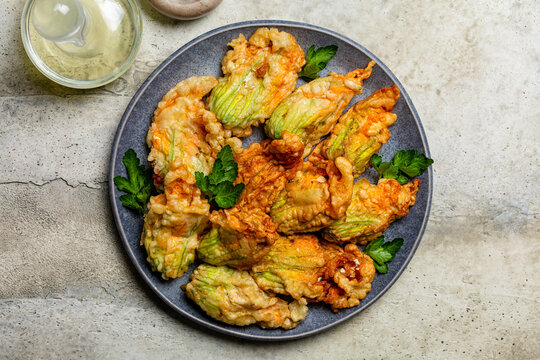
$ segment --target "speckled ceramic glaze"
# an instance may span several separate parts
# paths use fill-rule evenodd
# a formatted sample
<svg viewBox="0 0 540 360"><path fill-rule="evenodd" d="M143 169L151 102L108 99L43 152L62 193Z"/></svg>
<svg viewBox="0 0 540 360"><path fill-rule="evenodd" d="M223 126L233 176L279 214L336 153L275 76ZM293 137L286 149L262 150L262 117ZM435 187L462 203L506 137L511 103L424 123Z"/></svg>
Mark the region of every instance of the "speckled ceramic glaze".
<svg viewBox="0 0 540 360"><path fill-rule="evenodd" d="M241 33L248 37L260 26L271 26L292 33L306 53L310 45L323 46L337 43L339 50L322 73L324 77L330 70L340 73L345 73L360 67L364 68L371 59L377 63L370 78L364 82L364 92L352 100L351 105L368 96L380 88L397 84L401 92L401 97L394 108L398 120L390 128L392 136L379 153L386 162L400 149L416 149L429 156L428 144L418 115L406 91L394 75L384 64L365 48L350 39L326 29L307 24L282 21L250 21L218 28L198 37L179 49L161 64L148 78L135 95L126 110L118 127L111 155L109 181L111 203L116 223L121 239L130 258L141 277L165 303L187 318L217 331L242 338L261 340L284 340L300 338L318 333L338 324L358 314L374 302L388 290L406 268L419 244L428 219L432 193L432 171L430 167L420 178L422 184L417 199L408 216L392 224L385 233L387 239L401 237L405 239L404 245L390 265L390 270L386 275L377 274L373 282L371 291L359 306L334 313L325 304L311 304L307 318L296 328L288 331L262 329L256 325L244 327L231 326L212 319L186 297L180 286L188 282L195 263L182 278L166 281L162 280L160 274L152 271L147 261L144 247L140 246L140 235L143 224L142 216L122 206L119 197L122 193L114 187L113 176L126 174L121 160L127 149L133 148L141 159L146 159L149 151L144 141L155 109L164 94L178 82L191 76L221 75L220 63L227 50L227 43ZM259 141L265 136L259 128L251 137L244 140L244 145L254 141ZM364 175L374 183L377 179L373 170L368 170Z"/></svg>

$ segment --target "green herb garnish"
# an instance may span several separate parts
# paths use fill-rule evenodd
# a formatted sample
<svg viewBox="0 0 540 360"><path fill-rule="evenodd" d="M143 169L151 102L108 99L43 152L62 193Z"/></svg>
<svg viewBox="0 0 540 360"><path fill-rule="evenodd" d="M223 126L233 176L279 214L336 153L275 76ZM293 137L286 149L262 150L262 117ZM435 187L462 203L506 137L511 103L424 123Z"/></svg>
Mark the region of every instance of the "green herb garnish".
<svg viewBox="0 0 540 360"><path fill-rule="evenodd" d="M213 166L212 171L208 176L201 172L195 172L196 184L207 197L210 201L214 201L221 208L229 208L235 205L245 186L242 182L233 186L238 170L238 164L234 161L231 147L227 145L219 152Z"/></svg>
<svg viewBox="0 0 540 360"><path fill-rule="evenodd" d="M382 178L395 179L402 185L407 183L413 177L421 175L434 161L423 154L417 152L417 150L402 150L397 152L391 162L382 162L382 159L379 155L375 154L371 157L371 163L373 167L379 174L379 179Z"/></svg>
<svg viewBox="0 0 540 360"><path fill-rule="evenodd" d="M120 196L120 200L125 207L140 211L142 213L146 212L145 207L151 194L152 186L152 176L150 171L144 165L140 165L140 161L133 149L128 149L124 155L122 160L126 168L127 172L128 178L118 176L114 177L114 182L118 189L119 190L128 193Z"/></svg>
<svg viewBox="0 0 540 360"><path fill-rule="evenodd" d="M306 58L306 63L303 68L297 76L304 78L306 81L310 81L320 77L319 76L318 72L322 70L326 67L328 61L332 59L336 53L338 49L338 45L331 45L319 48L316 51L313 44L309 49Z"/></svg>
<svg viewBox="0 0 540 360"><path fill-rule="evenodd" d="M364 251L364 253L371 257L374 261L374 265L376 269L379 273L386 274L388 271L388 266L387 262L389 262L393 260L396 254L402 246L405 240L401 238L397 238L390 242L384 243L384 236L380 236L367 245Z"/></svg>

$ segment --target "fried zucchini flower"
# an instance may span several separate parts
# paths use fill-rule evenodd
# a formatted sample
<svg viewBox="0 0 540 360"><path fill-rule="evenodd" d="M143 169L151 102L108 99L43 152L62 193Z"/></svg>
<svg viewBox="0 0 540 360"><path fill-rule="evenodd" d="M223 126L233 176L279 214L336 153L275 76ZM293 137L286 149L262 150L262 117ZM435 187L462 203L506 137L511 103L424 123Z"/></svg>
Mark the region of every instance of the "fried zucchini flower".
<svg viewBox="0 0 540 360"><path fill-rule="evenodd" d="M270 245L279 237L274 223L268 214L275 199L302 165L303 145L296 135L285 132L282 140L266 140L260 143L252 143L249 148L244 150L234 158L238 165L238 175L235 183L241 182L246 185L236 205L232 208L213 212L210 217L212 227L210 231L202 237L201 243L198 249L198 255L203 261L215 265L227 265L241 269L247 269L255 263L268 252Z"/></svg>
<svg viewBox="0 0 540 360"><path fill-rule="evenodd" d="M257 324L263 328L276 328L291 329L295 327L306 317L308 310L305 299L295 300L289 303L275 296L271 296L260 289L248 272L231 269L227 267L202 264L194 270L190 281L185 288L187 296L197 304L210 316L215 319L229 324L243 326Z"/></svg>
<svg viewBox="0 0 540 360"><path fill-rule="evenodd" d="M355 245L349 244L343 250L338 246L323 241L319 242L315 236L306 234L282 237L275 242L270 251L261 261L252 268L252 275L261 289L279 294L288 295L296 299L305 298L311 302L323 301L331 305L334 311L355 306L364 298L371 289L371 284L374 278L375 270L372 259L360 251Z"/></svg>
<svg viewBox="0 0 540 360"><path fill-rule="evenodd" d="M195 251L199 243L198 236L195 232L189 236L179 236L175 231L174 227L164 226L159 220L151 224L146 222L143 232L142 241L147 252L147 260L150 264L153 271L157 271L162 273L162 278L166 280L173 278L181 277L195 259Z"/></svg>
<svg viewBox="0 0 540 360"><path fill-rule="evenodd" d="M191 77L180 82L165 95L155 110L153 120L147 135L147 144L151 149L148 160L154 168L156 187L161 188L163 179L171 168L186 166L193 175L195 171L200 171L206 174L211 170L214 159L221 148L227 144L231 145L233 152L240 152L241 140L231 137L231 132L224 129L213 113L204 109L204 104L201 99L217 85L217 79L209 76Z"/></svg>
<svg viewBox="0 0 540 360"><path fill-rule="evenodd" d="M247 211L239 207L233 207L232 209L222 210L213 212L210 217L212 224L210 231L203 236L197 251L199 258L207 263L215 265L226 265L241 269L248 269L269 251L269 247L279 236L274 225L269 216L257 208Z"/></svg>
<svg viewBox="0 0 540 360"><path fill-rule="evenodd" d="M323 230L324 237L329 241L338 243L353 242L364 244L380 236L392 222L407 215L410 207L414 205L420 183L418 179L404 185L399 184L395 179L380 179L377 185L372 185L367 179L363 178L354 184L352 200L344 218L337 221Z"/></svg>
<svg viewBox="0 0 540 360"><path fill-rule="evenodd" d="M302 170L297 172L296 176L289 182L281 192L271 208L270 216L277 226L278 231L288 234L302 232L311 232L319 230L327 226L343 216L351 201L353 185L352 167L347 159L340 157L335 161L323 159L320 154L314 153L303 164Z"/></svg>
<svg viewBox="0 0 540 360"><path fill-rule="evenodd" d="M207 201L201 198L201 192L195 184L196 180L194 176L195 171L209 172L217 154L222 147L228 144L238 152L241 145L240 139L231 138L231 132L225 130L212 113L204 109L204 103L200 100L218 83L214 77L192 77L179 83L165 95L155 111L153 121L148 132L147 141L151 149L148 159L154 168L154 182L158 188L163 189L164 193L150 198L140 243L146 247L149 262L155 271L160 271L164 279L181 277L193 261L198 243L198 235L207 224L210 207Z"/></svg>
<svg viewBox="0 0 540 360"><path fill-rule="evenodd" d="M265 128L267 135L275 139L281 138L282 132L286 130L300 137L306 147L306 152L310 151L312 146L331 131L340 115L355 94L361 94L363 87L363 80L369 77L375 62L371 61L365 69L357 69L344 76L331 71L330 76L319 78L299 87L295 91L279 104L266 124Z"/></svg>
<svg viewBox="0 0 540 360"><path fill-rule="evenodd" d="M260 208L266 213L270 213L270 208L289 180L292 179L303 164L302 158L304 147L298 136L285 131L281 140L265 140L260 143L252 143L248 149L243 149L241 153L234 158L238 164L238 174L236 183L241 182L245 184L245 188L238 201L237 206L247 209Z"/></svg>
<svg viewBox="0 0 540 360"><path fill-rule="evenodd" d="M348 159L353 166L353 175L357 178L369 165L371 156L379 151L382 145L391 137L388 127L396 121L396 115L391 112L400 95L399 90L395 84L393 87L380 89L369 97L357 103L346 112L338 121L331 134L323 143L323 148L322 152L327 158L332 159L342 156Z"/></svg>
<svg viewBox="0 0 540 360"><path fill-rule="evenodd" d="M145 220L140 244L145 246L148 255L147 259L153 270L161 272L164 279L181 277L188 267L194 261L195 251L199 243L198 235L205 227L209 214L210 207L207 201L201 198L200 190L195 186L195 179L184 165L167 173L165 180L165 193L151 197L148 206L148 212L145 216Z"/></svg>
<svg viewBox="0 0 540 360"><path fill-rule="evenodd" d="M300 71L305 62L304 53L293 36L288 33L275 29L259 28L247 41L242 33L228 44L233 49L228 51L222 62L223 76L209 98L208 108L214 112L226 129L232 130L235 136L248 136L252 133L251 126L264 122L272 113L278 104L293 91Z"/></svg>

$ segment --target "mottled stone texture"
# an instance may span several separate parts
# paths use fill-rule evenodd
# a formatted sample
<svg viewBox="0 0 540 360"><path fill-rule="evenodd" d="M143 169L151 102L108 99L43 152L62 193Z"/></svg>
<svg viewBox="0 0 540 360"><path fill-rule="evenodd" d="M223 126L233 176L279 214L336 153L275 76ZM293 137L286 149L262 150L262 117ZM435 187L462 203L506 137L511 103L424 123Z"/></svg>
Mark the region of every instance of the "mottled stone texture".
<svg viewBox="0 0 540 360"><path fill-rule="evenodd" d="M171 21L154 11L145 1L141 1L144 23L143 45L134 66L118 80L102 88L86 91L68 89L51 83L34 69L23 51L18 25L24 1L6 0L0 6L0 199L0 231L3 235L0 248L0 357L62 359L72 358L195 359L349 359L412 358L443 359L540 358L540 278L540 193L539 186L540 94L539 1L345 1L225 0L210 16L190 22ZM268 344L239 341L202 329L171 313L137 277L120 243L111 217L106 184L108 159L116 126L132 95L150 72L168 55L197 35L227 23L257 19L277 19L303 21L335 30L363 44L391 68L409 92L422 119L434 159L435 186L431 218L420 247L406 271L390 291L366 311L351 320L321 335L293 342Z"/></svg>

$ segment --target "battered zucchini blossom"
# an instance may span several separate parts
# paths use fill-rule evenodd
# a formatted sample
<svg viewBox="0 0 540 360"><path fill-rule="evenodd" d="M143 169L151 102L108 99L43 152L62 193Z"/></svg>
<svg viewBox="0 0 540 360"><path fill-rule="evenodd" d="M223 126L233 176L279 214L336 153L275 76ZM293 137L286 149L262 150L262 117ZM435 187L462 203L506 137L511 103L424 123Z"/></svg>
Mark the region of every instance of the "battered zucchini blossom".
<svg viewBox="0 0 540 360"><path fill-rule="evenodd" d="M227 144L237 151L242 144L238 138L231 138L231 132L224 129L212 113L204 109L204 104L201 99L216 85L217 81L214 77L190 77L179 83L165 95L159 103L147 136L147 142L151 149L148 159L154 169L154 183L163 193L150 198L140 243L145 246L152 269L161 272L164 279L174 278L182 276L194 259L198 241L198 235L204 228L208 220L210 207L207 201L201 198L201 193L195 182L194 171L200 171L206 174L210 171L217 153Z"/></svg>
<svg viewBox="0 0 540 360"><path fill-rule="evenodd" d="M377 185L372 185L367 179L363 178L354 184L352 200L344 218L337 221L324 229L323 234L326 240L338 243L353 242L364 244L380 236L392 222L407 215L410 207L414 205L420 183L418 179L404 185L399 184L395 179L380 179Z"/></svg>
<svg viewBox="0 0 540 360"><path fill-rule="evenodd" d="M347 159L340 157L336 161L326 160L317 153L313 153L302 165L302 169L296 173L295 177L287 183L272 206L270 214L279 231L287 234L303 232L311 232L319 230L327 226L343 216L351 200L353 184L352 167Z"/></svg>
<svg viewBox="0 0 540 360"><path fill-rule="evenodd" d="M163 188L162 183L168 171L172 168L177 168L181 165L185 165L190 172L200 171L206 174L211 170L213 162L221 148L228 144L236 152L240 151L241 143L239 139L231 137L231 131L225 130L212 112L205 110L204 104L201 99L217 85L217 79L210 76L202 76L200 77L191 77L180 82L165 95L158 105L147 134L147 144L150 149L148 160L154 169L157 188Z"/></svg>
<svg viewBox="0 0 540 360"><path fill-rule="evenodd" d="M268 251L269 247L279 236L274 225L269 216L257 208L249 211L245 211L238 207L233 207L232 209L222 210L213 212L210 217L212 224L210 231L204 235L198 248L198 255L200 259L210 264L217 265L226 265L241 269L247 269L261 258Z"/></svg>
<svg viewBox="0 0 540 360"><path fill-rule="evenodd" d="M165 184L165 194L151 197L148 206L149 211L146 215L140 243L145 246L148 255L147 259L153 270L161 272L164 279L181 277L194 260L195 252L199 242L198 235L202 230L207 222L209 207L208 203L200 197L200 191L194 184L194 180L190 183L180 179ZM183 173L189 182L189 173L185 167L168 173L168 177L173 174L179 175Z"/></svg>
<svg viewBox="0 0 540 360"><path fill-rule="evenodd" d="M265 128L267 135L275 139L281 138L282 132L286 130L299 136L306 147L306 152L310 151L312 146L331 131L342 112L352 99L355 94L360 94L363 89L363 81L369 77L375 62L371 61L365 69L357 69L345 75L330 72L330 76L319 78L299 87L276 108L267 122Z"/></svg>
<svg viewBox="0 0 540 360"><path fill-rule="evenodd" d="M277 240L263 260L252 268L252 274L261 289L279 294L288 295L296 299L306 298L310 301L323 301L331 305L334 311L358 305L371 289L371 284L374 278L375 270L372 259L363 253L354 244L349 244L343 249L338 246L323 241L319 242L315 236L305 234L283 237Z"/></svg>
<svg viewBox="0 0 540 360"><path fill-rule="evenodd" d="M388 127L396 121L396 115L391 112L400 95L399 90L395 84L393 87L380 89L369 97L357 103L346 112L338 121L331 134L323 143L323 148L322 152L327 158L332 159L342 156L349 160L353 166L353 175L357 178L369 165L371 156L379 151L382 145L386 143L391 136Z"/></svg>
<svg viewBox="0 0 540 360"><path fill-rule="evenodd" d="M260 124L270 117L277 105L294 90L298 78L297 74L305 63L304 53L293 36L285 32L281 32L274 28L258 28L248 41L242 34L228 44L233 49L228 51L222 62L222 70L224 75L210 96L207 107L214 112L226 129L231 129L236 136L248 136L252 133L251 126Z"/></svg>
<svg viewBox="0 0 540 360"><path fill-rule="evenodd" d="M185 290L188 297L196 303L210 316L215 319L230 324L244 326L256 323L263 328L278 328L291 329L295 327L306 317L308 310L305 299L295 300L289 303L260 289L248 272L231 269L227 267L202 264L192 273L191 282L187 284Z"/></svg>

